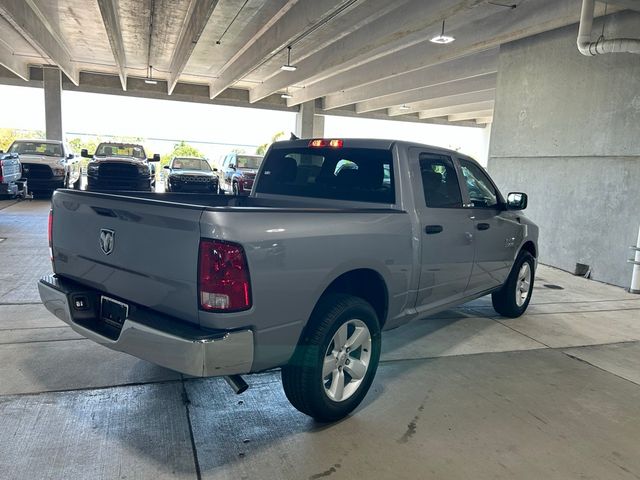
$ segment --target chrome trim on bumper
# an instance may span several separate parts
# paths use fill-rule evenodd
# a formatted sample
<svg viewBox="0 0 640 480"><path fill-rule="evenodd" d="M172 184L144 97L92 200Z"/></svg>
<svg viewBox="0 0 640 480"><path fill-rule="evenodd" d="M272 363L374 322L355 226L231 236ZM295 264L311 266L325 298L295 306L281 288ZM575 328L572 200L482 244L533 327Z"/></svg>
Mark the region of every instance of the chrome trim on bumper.
<svg viewBox="0 0 640 480"><path fill-rule="evenodd" d="M53 287L49 283L56 278L48 276L39 281L38 286L41 299L45 307L58 318L70 325L73 330L85 337L111 349L123 352L182 373L199 377L239 374L250 372L253 361L253 351L254 347L253 332L249 330L231 331L215 338L185 338L166 331L159 330L127 318L117 339L112 340L74 322L66 293Z"/></svg>

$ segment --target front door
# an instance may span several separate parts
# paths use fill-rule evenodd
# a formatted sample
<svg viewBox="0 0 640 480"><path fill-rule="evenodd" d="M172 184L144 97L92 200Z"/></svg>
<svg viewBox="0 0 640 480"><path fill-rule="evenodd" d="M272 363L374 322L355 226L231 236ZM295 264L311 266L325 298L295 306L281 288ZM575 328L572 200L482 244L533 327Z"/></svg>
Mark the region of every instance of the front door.
<svg viewBox="0 0 640 480"><path fill-rule="evenodd" d="M421 272L416 307L418 311L428 310L454 301L463 297L472 270L474 255L473 234L474 223L469 217L469 211L463 207L461 191L453 161L449 155L421 151L417 151L422 189L416 188L415 205L421 225Z"/></svg>
<svg viewBox="0 0 640 480"><path fill-rule="evenodd" d="M516 250L521 243L522 231L517 221L506 214L497 189L482 168L471 160L460 158L459 163L469 204L467 206L474 225L475 261L470 281L467 290L470 295L491 289L503 284L507 277L516 254Z"/></svg>

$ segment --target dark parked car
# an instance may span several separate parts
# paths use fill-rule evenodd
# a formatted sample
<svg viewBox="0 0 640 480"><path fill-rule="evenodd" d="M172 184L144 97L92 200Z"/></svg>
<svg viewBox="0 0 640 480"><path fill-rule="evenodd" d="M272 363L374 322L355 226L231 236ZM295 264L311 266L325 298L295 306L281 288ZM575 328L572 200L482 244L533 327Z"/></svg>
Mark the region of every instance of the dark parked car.
<svg viewBox="0 0 640 480"><path fill-rule="evenodd" d="M220 190L226 193L231 193L234 195L248 195L252 188L258 170L262 162L263 157L256 155L250 155L234 153L229 153L223 160L219 177Z"/></svg>
<svg viewBox="0 0 640 480"><path fill-rule="evenodd" d="M92 157L85 148L81 152L82 157L92 158L87 167L87 190L133 190L152 191L155 184L155 167L149 162L157 162L161 157L157 154L151 158L147 158L144 148L140 145L121 143L100 143Z"/></svg>
<svg viewBox="0 0 640 480"><path fill-rule="evenodd" d="M185 157L175 157L170 164L165 166L165 190L168 192L208 192L219 193L219 181L216 173L218 169L212 169L207 160L203 158Z"/></svg>

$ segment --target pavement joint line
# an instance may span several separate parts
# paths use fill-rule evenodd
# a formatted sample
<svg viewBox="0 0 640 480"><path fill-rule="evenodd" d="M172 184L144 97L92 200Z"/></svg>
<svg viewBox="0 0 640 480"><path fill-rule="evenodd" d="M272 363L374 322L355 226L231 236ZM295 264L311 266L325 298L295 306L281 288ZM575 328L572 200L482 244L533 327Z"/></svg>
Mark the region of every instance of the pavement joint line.
<svg viewBox="0 0 640 480"><path fill-rule="evenodd" d="M0 341L0 347L4 345L12 345L33 344L40 343L59 342L74 341L78 341L89 340L83 337L84 338L79 338L57 339L38 340L28 341L6 342Z"/></svg>
<svg viewBox="0 0 640 480"><path fill-rule="evenodd" d="M564 351L562 353L568 357L572 359L580 362L590 366L606 373L614 376L632 384L636 386L640 386L640 384L613 372L609 371L604 368L594 364L585 359L575 356L568 352Z"/></svg>
<svg viewBox="0 0 640 480"><path fill-rule="evenodd" d="M498 318L503 318L501 317L495 317L490 319L501 325L509 329L518 334L530 339L531 340L547 348L553 348L543 342L532 337L524 333L519 331L512 327L504 323Z"/></svg>
<svg viewBox="0 0 640 480"><path fill-rule="evenodd" d="M46 390L42 391L17 393L0 394L0 398L5 397L15 397L38 396L50 394L65 393L84 392L100 390L106 390L116 388L133 387L151 385L162 385L166 384L177 383L181 381L180 379L173 379L169 380L163 380L143 382L135 382L101 386L86 387L63 389Z"/></svg>
<svg viewBox="0 0 640 480"><path fill-rule="evenodd" d="M42 305L42 302L0 302L0 307L3 306L18 306L37 305Z"/></svg>
<svg viewBox="0 0 640 480"><path fill-rule="evenodd" d="M198 458L198 454L191 418L190 406L191 404L185 384L185 379L183 374L181 374L180 377L182 389L182 398L185 409L190 439L192 450L193 458L196 475L197 480L201 480L202 478L200 463Z"/></svg>
<svg viewBox="0 0 640 480"><path fill-rule="evenodd" d="M35 327L13 328L1 328L0 326L0 332L11 331L17 331L32 330L53 329L64 328L68 328L70 329L71 327L66 325L63 325L59 326L51 326Z"/></svg>
<svg viewBox="0 0 640 480"><path fill-rule="evenodd" d="M593 310L567 311L557 312L549 312L531 313L527 313L526 316L528 317L546 315L573 314L586 313L603 313L610 312L629 311L640 310L640 306L637 308L623 308L615 309ZM494 319L499 318L505 318L493 315L485 318L490 318Z"/></svg>
<svg viewBox="0 0 640 480"><path fill-rule="evenodd" d="M610 299L594 300L572 301L567 301L545 302L540 302L530 303L531 306L542 305L564 304L579 303L581 304L586 303L598 303L611 302L634 301L640 301L640 298L623 298L621 299ZM478 308L490 308L492 307L486 306L479 306ZM601 283L600 281L595 283Z"/></svg>
<svg viewBox="0 0 640 480"><path fill-rule="evenodd" d="M623 341L595 344L591 344L557 347L545 347L522 350L513 350L486 352L468 353L464 354L432 356L412 358L394 359L380 360L380 365L402 362L416 362L428 360L444 359L460 357L468 357L482 355L510 353L523 353L535 351L559 351L567 356L564 350L591 347L609 346L640 343L640 340L625 340ZM186 378L181 374L182 378L178 379L164 380L144 382L137 382L100 386L53 390L34 392L16 393L0 394L0 397L12 397L35 396L44 395L54 393L79 392L99 390L150 385L160 385L180 382L183 383L191 381L215 378L222 378L220 377L192 377ZM276 368L258 373L260 374L277 372L280 368Z"/></svg>

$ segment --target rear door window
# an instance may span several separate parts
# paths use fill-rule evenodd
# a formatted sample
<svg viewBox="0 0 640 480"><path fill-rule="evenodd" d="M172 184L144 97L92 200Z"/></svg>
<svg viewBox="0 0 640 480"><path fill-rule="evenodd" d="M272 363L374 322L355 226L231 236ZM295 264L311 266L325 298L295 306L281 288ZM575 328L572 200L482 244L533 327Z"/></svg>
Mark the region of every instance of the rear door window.
<svg viewBox="0 0 640 480"><path fill-rule="evenodd" d="M395 192L393 178L393 159L391 151L375 149L323 148L299 148L295 149L273 149L265 159L265 164L255 192L262 193L366 202L391 204L395 203Z"/></svg>
<svg viewBox="0 0 640 480"><path fill-rule="evenodd" d="M420 168L426 205L430 208L462 208L462 199L456 171L450 156L436 154L422 153L419 157Z"/></svg>

